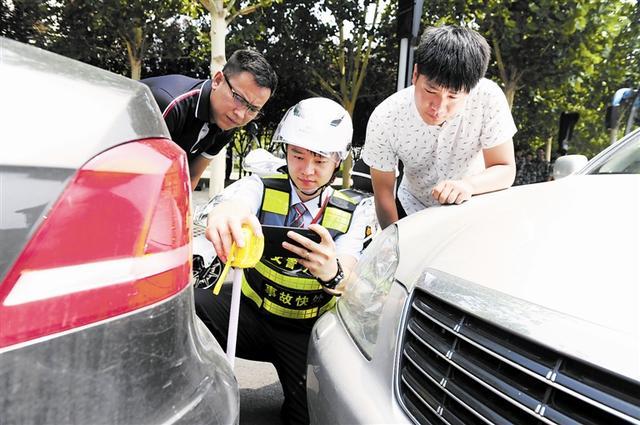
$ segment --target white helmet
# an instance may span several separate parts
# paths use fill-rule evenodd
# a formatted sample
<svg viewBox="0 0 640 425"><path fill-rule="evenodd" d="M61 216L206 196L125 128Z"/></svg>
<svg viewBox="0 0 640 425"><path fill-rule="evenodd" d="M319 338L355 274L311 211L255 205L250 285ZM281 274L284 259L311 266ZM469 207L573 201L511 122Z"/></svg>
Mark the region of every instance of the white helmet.
<svg viewBox="0 0 640 425"><path fill-rule="evenodd" d="M342 161L346 158L350 150L353 131L351 118L347 111L339 104L327 98L316 97L303 100L289 109L280 122L271 141L301 147L330 158L333 153L337 153Z"/></svg>

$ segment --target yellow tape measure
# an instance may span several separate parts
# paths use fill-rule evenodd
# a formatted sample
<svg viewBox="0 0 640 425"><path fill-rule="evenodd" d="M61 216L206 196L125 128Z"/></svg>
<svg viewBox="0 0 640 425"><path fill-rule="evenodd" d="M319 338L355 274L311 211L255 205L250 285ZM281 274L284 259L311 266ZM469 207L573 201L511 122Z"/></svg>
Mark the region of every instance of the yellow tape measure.
<svg viewBox="0 0 640 425"><path fill-rule="evenodd" d="M241 248L236 246L235 242L232 244L229 256L220 277L213 290L214 295L218 295L222 285L225 279L230 267L239 268L252 268L257 264L262 256L264 248L264 238L256 236L248 225L243 225L241 229L245 243L245 247Z"/></svg>

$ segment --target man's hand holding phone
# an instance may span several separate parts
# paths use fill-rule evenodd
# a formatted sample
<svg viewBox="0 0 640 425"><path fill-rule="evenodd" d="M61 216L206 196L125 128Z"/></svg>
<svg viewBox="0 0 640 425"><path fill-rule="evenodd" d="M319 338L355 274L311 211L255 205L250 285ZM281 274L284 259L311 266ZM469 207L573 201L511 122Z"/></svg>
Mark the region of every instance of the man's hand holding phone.
<svg viewBox="0 0 640 425"><path fill-rule="evenodd" d="M293 232L302 236L316 243L320 243L321 239L320 235L310 229L293 227L266 225L262 224L262 229L265 239L265 255L271 257L279 257L304 258L293 251L286 249L283 245L282 241L287 241L292 244L302 248L304 247L288 236L289 232Z"/></svg>
<svg viewBox="0 0 640 425"><path fill-rule="evenodd" d="M294 229L287 231L286 238L282 243L282 247L299 257L298 263L307 268L314 277L323 281L328 281L334 278L338 271L338 266L336 260L336 251L335 244L329 232L323 226L316 224L312 224L307 228L321 237L318 243L302 235Z"/></svg>

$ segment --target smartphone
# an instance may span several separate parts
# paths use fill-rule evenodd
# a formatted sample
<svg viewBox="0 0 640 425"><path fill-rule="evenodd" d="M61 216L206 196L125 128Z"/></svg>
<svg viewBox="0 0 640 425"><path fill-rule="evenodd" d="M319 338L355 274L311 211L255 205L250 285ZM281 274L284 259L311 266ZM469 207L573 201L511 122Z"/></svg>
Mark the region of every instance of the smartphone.
<svg viewBox="0 0 640 425"><path fill-rule="evenodd" d="M301 258L297 254L282 247L282 242L287 241L293 245L302 246L286 235L290 231L295 232L317 243L321 243L321 239L320 235L313 231L308 229L293 227L262 225L262 233L263 231L265 241L264 256L273 257L278 257Z"/></svg>

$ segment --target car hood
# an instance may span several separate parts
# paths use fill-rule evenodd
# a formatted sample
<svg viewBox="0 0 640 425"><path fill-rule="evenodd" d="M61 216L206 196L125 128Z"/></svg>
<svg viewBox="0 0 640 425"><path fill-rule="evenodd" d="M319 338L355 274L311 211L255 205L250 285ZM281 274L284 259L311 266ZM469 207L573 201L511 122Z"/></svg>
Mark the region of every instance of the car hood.
<svg viewBox="0 0 640 425"><path fill-rule="evenodd" d="M519 187L477 197L462 205L431 208L399 222L400 262L396 278L410 288L420 277L425 268L441 271L466 281L473 290L467 291L487 298L484 303L466 302L465 309L485 319L563 351L640 380L640 175L588 175L568 177L559 181ZM435 284L434 289L441 298L460 305L459 289ZM491 297L511 300L523 313L491 310Z"/></svg>

